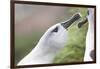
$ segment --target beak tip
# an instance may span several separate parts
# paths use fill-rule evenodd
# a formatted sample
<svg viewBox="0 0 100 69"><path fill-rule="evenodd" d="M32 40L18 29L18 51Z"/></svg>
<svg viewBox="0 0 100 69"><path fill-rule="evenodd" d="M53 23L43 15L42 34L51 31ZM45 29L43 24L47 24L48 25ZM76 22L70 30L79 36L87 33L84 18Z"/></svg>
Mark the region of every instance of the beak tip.
<svg viewBox="0 0 100 69"><path fill-rule="evenodd" d="M77 15L80 19L82 16L80 12L79 12L74 15Z"/></svg>
<svg viewBox="0 0 100 69"><path fill-rule="evenodd" d="M81 18L82 16L80 12L79 11L78 13Z"/></svg>

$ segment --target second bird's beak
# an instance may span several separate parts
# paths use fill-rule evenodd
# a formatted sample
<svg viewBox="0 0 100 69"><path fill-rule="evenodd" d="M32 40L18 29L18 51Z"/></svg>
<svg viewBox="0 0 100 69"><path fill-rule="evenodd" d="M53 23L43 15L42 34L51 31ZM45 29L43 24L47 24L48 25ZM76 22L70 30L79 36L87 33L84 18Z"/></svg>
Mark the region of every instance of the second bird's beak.
<svg viewBox="0 0 100 69"><path fill-rule="evenodd" d="M81 18L81 16L78 12L77 14L73 15L70 19L60 24L63 26L63 27L67 29L68 27L80 18Z"/></svg>
<svg viewBox="0 0 100 69"><path fill-rule="evenodd" d="M84 24L88 22L87 16L84 20L78 23L78 28L81 28Z"/></svg>
<svg viewBox="0 0 100 69"><path fill-rule="evenodd" d="M87 17L89 14L89 9L87 12L87 16L81 21L78 23L78 28L81 28L84 24L88 22L88 18Z"/></svg>

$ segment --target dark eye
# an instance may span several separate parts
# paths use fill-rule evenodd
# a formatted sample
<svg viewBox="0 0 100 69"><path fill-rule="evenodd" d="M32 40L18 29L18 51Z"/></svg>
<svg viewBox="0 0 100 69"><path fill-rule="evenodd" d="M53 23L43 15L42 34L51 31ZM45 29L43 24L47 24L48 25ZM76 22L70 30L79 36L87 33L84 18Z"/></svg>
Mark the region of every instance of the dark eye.
<svg viewBox="0 0 100 69"><path fill-rule="evenodd" d="M58 27L57 27L55 28L54 28L52 32L58 32Z"/></svg>

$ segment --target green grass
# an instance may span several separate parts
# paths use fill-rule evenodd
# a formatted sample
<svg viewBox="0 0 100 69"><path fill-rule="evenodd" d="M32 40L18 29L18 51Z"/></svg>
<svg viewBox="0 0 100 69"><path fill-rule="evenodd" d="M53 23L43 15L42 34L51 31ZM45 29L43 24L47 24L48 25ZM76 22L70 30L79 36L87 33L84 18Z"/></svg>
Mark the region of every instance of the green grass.
<svg viewBox="0 0 100 69"><path fill-rule="evenodd" d="M86 35L87 29L87 25L87 24L83 26L85 27L79 28L81 29L76 28L76 25L72 26L69 30L69 36L68 34L69 37L68 42L66 44L65 48L63 49L62 50L59 54L58 53L54 60L54 63L65 63L78 62L82 62L83 61L85 46Z"/></svg>

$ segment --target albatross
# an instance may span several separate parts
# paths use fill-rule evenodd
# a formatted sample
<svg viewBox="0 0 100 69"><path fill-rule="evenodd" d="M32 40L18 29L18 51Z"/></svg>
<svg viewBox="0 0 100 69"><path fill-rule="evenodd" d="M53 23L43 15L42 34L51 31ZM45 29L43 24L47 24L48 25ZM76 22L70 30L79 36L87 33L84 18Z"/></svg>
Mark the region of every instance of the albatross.
<svg viewBox="0 0 100 69"><path fill-rule="evenodd" d="M85 52L84 61L93 61L94 57L94 51L93 53L94 47L94 9L93 8L89 8L88 11L89 12L87 18L89 23L88 30L86 38L86 48Z"/></svg>
<svg viewBox="0 0 100 69"><path fill-rule="evenodd" d="M68 27L70 26L77 20L81 17L80 13L75 13L77 14L74 14L71 18L66 21L59 23L56 24L50 27L44 34L40 39L36 46L35 45L35 49L34 47L31 52L22 59L18 64L19 65L27 65L42 64L48 64L53 63L53 60L57 53L59 53L59 51L63 48L67 41L68 37Z"/></svg>
<svg viewBox="0 0 100 69"><path fill-rule="evenodd" d="M88 14L85 18L85 20L84 20L78 24L78 27L81 28L83 24L85 24L86 22L90 23L88 25L88 29L86 37L86 46L85 50L84 61L93 61L94 59L94 9L92 8L88 8L88 10L87 14Z"/></svg>

